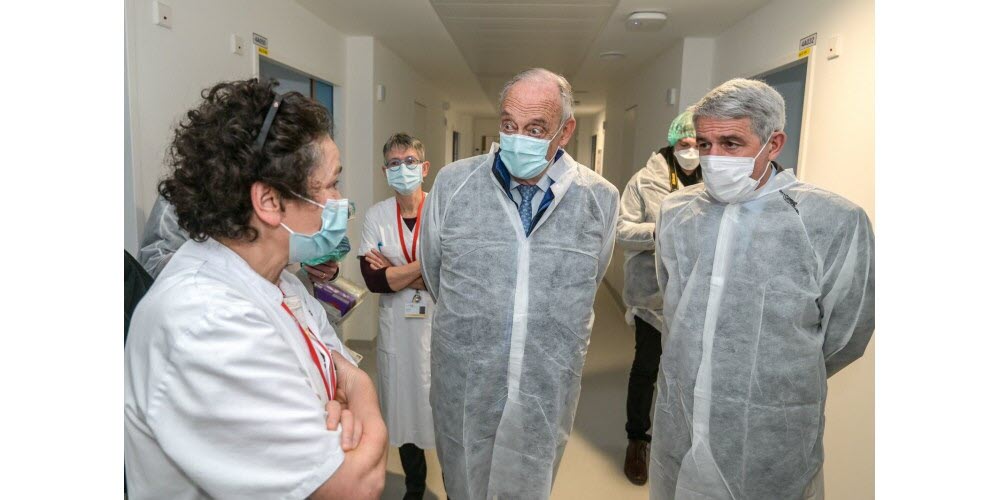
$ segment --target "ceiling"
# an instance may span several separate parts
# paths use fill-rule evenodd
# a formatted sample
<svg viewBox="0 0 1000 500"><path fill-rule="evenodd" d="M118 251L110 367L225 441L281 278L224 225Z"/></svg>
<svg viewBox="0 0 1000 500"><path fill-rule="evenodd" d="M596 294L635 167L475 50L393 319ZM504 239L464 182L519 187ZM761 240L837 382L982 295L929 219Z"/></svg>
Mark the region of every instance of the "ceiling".
<svg viewBox="0 0 1000 500"><path fill-rule="evenodd" d="M564 74L577 92L577 114L584 115L599 112L604 106L607 90L617 78L630 74L686 36L713 37L765 4L770 0L323 0L296 0L303 6L343 33L350 35L370 35L410 64L429 81L448 95L457 110L479 116L495 115L497 95L504 82L520 70L540 66ZM657 32L631 32L626 30L626 18L635 11L659 11L668 14L666 25ZM625 52L626 58L610 61L598 56L605 51Z"/></svg>

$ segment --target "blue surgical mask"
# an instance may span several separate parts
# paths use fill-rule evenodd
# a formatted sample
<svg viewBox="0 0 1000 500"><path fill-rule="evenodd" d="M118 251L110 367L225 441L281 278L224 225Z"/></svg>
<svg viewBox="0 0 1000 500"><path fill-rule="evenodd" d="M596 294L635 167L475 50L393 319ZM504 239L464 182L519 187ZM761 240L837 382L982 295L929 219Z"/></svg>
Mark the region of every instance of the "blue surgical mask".
<svg viewBox="0 0 1000 500"><path fill-rule="evenodd" d="M562 129L565 122L559 126L553 137L547 140L534 138L523 135L500 133L500 155L501 159L513 177L521 179L531 179L537 176L548 167L551 161L545 158L551 143Z"/></svg>
<svg viewBox="0 0 1000 500"><path fill-rule="evenodd" d="M302 261L302 264L313 266L331 261L340 262L348 255L351 249L351 244L348 236L345 235L332 253L324 256L309 260Z"/></svg>
<svg viewBox="0 0 1000 500"><path fill-rule="evenodd" d="M403 164L396 167L395 171L391 168L386 170L389 185L396 191L404 195L413 193L421 184L423 179L423 163L417 163L411 166Z"/></svg>
<svg viewBox="0 0 1000 500"><path fill-rule="evenodd" d="M305 197L299 196L305 201L323 208L321 228L311 235L307 235L295 232L282 222L281 226L290 232L289 245L289 262L308 263L317 263L324 262L336 253L346 235L349 212L349 203L347 199L327 200L326 204L322 205Z"/></svg>

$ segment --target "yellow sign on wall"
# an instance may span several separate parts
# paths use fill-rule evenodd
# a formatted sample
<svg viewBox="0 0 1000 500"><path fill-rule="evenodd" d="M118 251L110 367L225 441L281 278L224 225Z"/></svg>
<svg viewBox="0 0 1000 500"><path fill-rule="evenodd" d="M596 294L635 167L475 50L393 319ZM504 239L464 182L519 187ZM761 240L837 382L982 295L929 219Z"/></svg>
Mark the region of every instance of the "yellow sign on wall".
<svg viewBox="0 0 1000 500"><path fill-rule="evenodd" d="M806 47L808 48L803 49L798 52L798 58L808 57L811 51L811 47Z"/></svg>
<svg viewBox="0 0 1000 500"><path fill-rule="evenodd" d="M261 55L268 56L268 49L263 47L257 47L258 51L259 54Z"/></svg>

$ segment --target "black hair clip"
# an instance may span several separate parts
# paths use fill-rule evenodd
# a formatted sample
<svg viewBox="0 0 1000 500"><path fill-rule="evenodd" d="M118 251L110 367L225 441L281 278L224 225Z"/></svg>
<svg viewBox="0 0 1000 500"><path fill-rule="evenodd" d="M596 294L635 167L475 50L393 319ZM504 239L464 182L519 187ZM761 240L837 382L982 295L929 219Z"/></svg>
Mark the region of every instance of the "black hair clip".
<svg viewBox="0 0 1000 500"><path fill-rule="evenodd" d="M279 94L275 98L267 113L261 129L256 139L254 146L255 151L261 152L267 136L267 135L279 108L285 95L283 94Z"/></svg>

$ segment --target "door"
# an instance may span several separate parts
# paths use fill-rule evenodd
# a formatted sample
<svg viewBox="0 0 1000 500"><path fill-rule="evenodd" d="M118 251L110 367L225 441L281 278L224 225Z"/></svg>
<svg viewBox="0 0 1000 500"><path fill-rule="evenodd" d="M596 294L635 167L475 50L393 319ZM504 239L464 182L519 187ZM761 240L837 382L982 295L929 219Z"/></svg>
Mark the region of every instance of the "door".
<svg viewBox="0 0 1000 500"><path fill-rule="evenodd" d="M274 90L279 93L294 91L298 92L321 103L327 110L330 118L330 136L334 137L334 86L305 73L260 55L259 60L259 80L264 81L271 79L276 80L279 84Z"/></svg>
<svg viewBox="0 0 1000 500"><path fill-rule="evenodd" d="M260 81L266 81L272 79L277 80L279 84L275 91L280 93L292 91L296 91L307 97L312 97L312 89L311 76L283 65L271 59L264 57L260 57L259 62Z"/></svg>
<svg viewBox="0 0 1000 500"><path fill-rule="evenodd" d="M427 124L427 107L420 102L414 101L414 125L412 129L409 133L414 137L420 140L424 145L426 158L428 143L426 136Z"/></svg>
<svg viewBox="0 0 1000 500"><path fill-rule="evenodd" d="M590 156L592 167L596 172L597 168L597 140L598 138L596 134L593 134L590 139Z"/></svg>
<svg viewBox="0 0 1000 500"><path fill-rule="evenodd" d="M785 168L793 169L797 173L799 155L802 120L804 112L804 100L808 59L803 59L788 66L756 77L772 86L781 94L785 101L786 121L785 132L787 136L786 144L776 161Z"/></svg>

